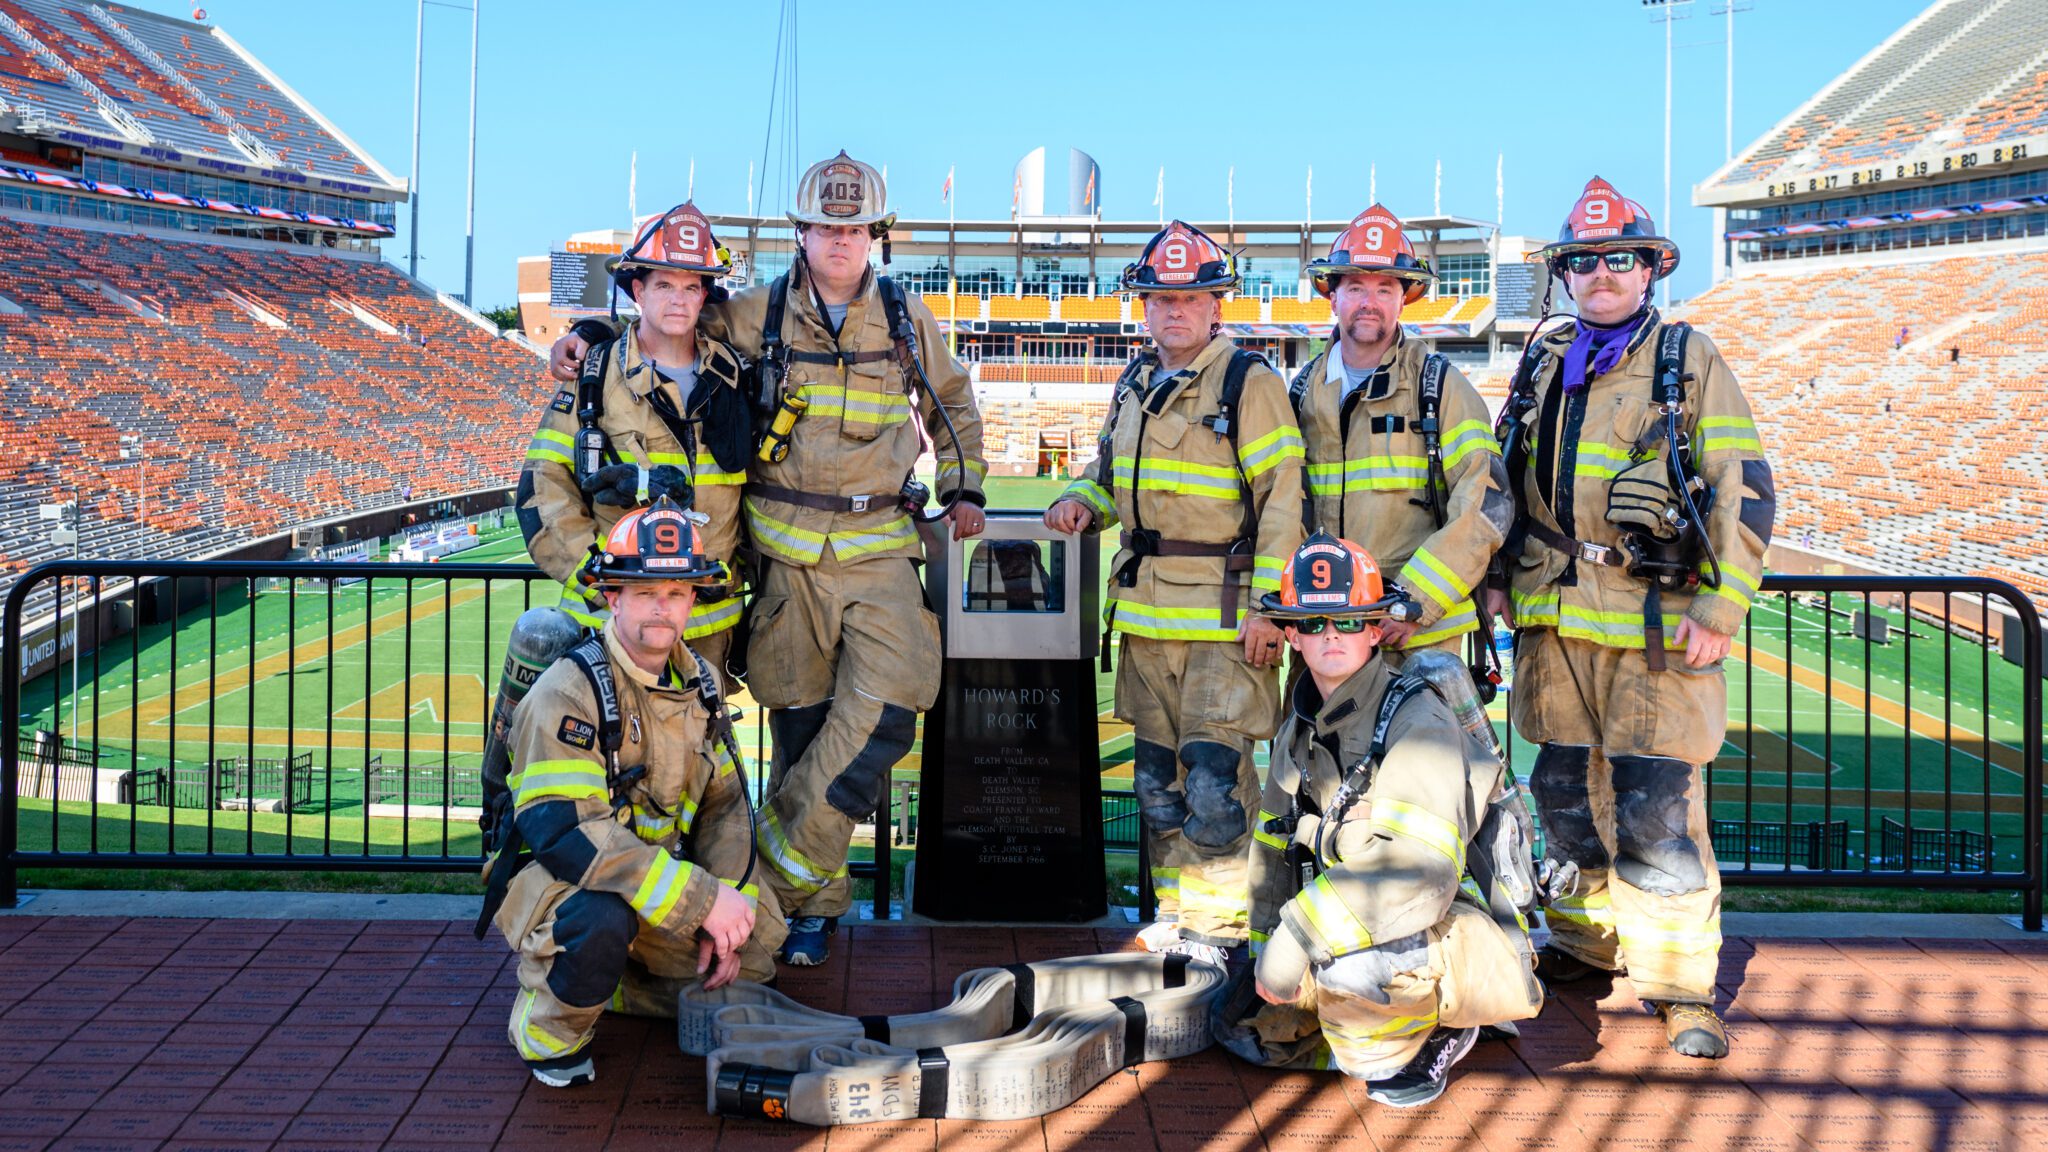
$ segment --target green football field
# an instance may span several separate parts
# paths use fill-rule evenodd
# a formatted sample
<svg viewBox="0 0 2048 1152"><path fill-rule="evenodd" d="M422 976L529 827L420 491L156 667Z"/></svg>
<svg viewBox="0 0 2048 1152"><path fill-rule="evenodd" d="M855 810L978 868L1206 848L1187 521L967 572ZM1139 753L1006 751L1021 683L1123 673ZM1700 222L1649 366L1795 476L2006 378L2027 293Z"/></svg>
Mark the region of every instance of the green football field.
<svg viewBox="0 0 2048 1152"><path fill-rule="evenodd" d="M75 696L69 664L24 686L23 728L56 730L73 743L97 747L100 768L137 771L137 802L20 799L23 844L146 850L443 855L474 853L476 774L505 633L522 607L554 601L544 582L379 578L372 589L312 582L256 592L230 581L176 623L146 626L80 662ZM1847 611L1866 607L1861 597L1836 596L1833 609L1761 596L1727 666L1731 730L1709 780L1718 851L1726 866L1781 867L1789 838L1795 865L1817 843L1856 868L1864 856L1903 853L1882 834L1885 818L1909 823L1923 839L1916 868L1950 857L1958 869L1979 869L1987 846L1999 869L2016 867L2020 832L2020 672L1992 650L1916 619L1907 638L1899 613L1871 607L1895 629L1890 645L1869 647L1848 635ZM1113 673L1097 676L1105 788L1128 789L1131 733L1112 717ZM989 483L992 508L1042 508L1061 487L1055 480L996 478ZM743 694L742 745L760 774L770 753L765 722ZM466 563L522 563L526 556L515 532L449 559ZM306 757L291 815L255 810L283 795L285 772L268 764ZM1514 740L1511 761L1526 775L1534 749ZM895 773L914 782L921 769L915 751ZM1492 712L1504 731L1504 700Z"/></svg>

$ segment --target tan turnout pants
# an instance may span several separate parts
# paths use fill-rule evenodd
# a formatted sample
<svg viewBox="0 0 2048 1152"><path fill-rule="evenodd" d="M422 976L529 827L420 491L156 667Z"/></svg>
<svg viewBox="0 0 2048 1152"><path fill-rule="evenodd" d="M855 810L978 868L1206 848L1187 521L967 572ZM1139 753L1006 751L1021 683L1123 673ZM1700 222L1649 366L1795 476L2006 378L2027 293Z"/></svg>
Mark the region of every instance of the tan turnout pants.
<svg viewBox="0 0 2048 1152"><path fill-rule="evenodd" d="M925 607L917 565L900 556L840 563L829 552L812 568L768 561L753 609L748 684L759 704L769 709L775 747L769 785L760 818L760 849L781 905L792 916L840 916L852 904L845 860L854 826L874 814L896 764L913 747L917 715L936 701L943 659L937 617Z"/></svg>
<svg viewBox="0 0 2048 1152"><path fill-rule="evenodd" d="M1600 968L1627 971L1636 992L1645 1000L1712 1003L1718 963L1720 881L1709 832L1703 770L1720 750L1727 721L1726 683L1720 665L1698 670L1685 667L1681 651L1669 652L1666 671L1650 672L1643 651L1560 637L1546 628L1520 633L1510 713L1517 732L1540 749L1529 779L1543 825L1547 861L1577 864L1576 888L1551 900L1546 915L1553 946Z"/></svg>

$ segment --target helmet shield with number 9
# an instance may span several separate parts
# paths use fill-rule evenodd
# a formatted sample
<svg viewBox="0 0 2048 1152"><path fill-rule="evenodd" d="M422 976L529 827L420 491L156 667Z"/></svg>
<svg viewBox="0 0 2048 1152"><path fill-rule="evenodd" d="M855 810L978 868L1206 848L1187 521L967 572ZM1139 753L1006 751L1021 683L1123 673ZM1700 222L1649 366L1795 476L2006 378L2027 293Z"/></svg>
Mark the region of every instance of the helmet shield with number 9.
<svg viewBox="0 0 2048 1152"><path fill-rule="evenodd" d="M1579 252L1635 250L1650 253L1656 281L1671 275L1679 263L1679 249L1675 242L1658 234L1654 220L1642 205L1621 195L1611 184L1597 176L1589 181L1561 230L1558 241L1539 250L1537 255L1555 270L1564 256Z"/></svg>
<svg viewBox="0 0 2048 1152"><path fill-rule="evenodd" d="M641 226L632 244L611 265L614 282L621 292L628 292L633 281L655 269L669 269L704 275L708 280L729 275L733 269L730 251L719 243L708 220L694 204L686 201L658 217L651 218Z"/></svg>
<svg viewBox="0 0 2048 1152"><path fill-rule="evenodd" d="M598 587L615 587L626 582L673 581L702 584L724 579L724 565L703 555L697 526L688 513L664 495L646 507L629 512L614 525L598 557L595 572Z"/></svg>
<svg viewBox="0 0 2048 1152"><path fill-rule="evenodd" d="M1414 602L1399 586L1386 581L1375 559L1361 546L1320 529L1308 537L1283 570L1280 590L1264 594L1259 613L1283 623L1290 619L1319 616L1373 619L1408 619Z"/></svg>
<svg viewBox="0 0 2048 1152"><path fill-rule="evenodd" d="M1149 241L1137 261L1126 266L1120 282L1124 290L1137 293L1187 291L1228 292L1239 286L1239 272L1234 256L1199 229L1175 219Z"/></svg>
<svg viewBox="0 0 2048 1152"><path fill-rule="evenodd" d="M1327 298L1333 295L1343 276L1367 274L1386 275L1404 281L1404 304L1421 299L1436 276L1426 263L1417 258L1398 218L1377 203L1355 218L1334 241L1327 256L1311 261L1307 267L1316 291Z"/></svg>

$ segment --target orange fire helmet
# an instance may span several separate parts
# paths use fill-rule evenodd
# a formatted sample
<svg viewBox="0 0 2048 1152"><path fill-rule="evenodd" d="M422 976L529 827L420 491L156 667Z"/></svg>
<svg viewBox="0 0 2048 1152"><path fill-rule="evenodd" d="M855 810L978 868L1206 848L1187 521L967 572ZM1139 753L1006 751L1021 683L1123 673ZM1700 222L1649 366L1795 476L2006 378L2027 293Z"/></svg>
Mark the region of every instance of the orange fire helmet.
<svg viewBox="0 0 2048 1152"><path fill-rule="evenodd" d="M1659 280L1672 274L1678 265L1680 252L1675 242L1659 234L1653 219L1642 205L1621 195L1611 184L1597 176L1588 182L1561 230L1558 241L1539 250L1538 255L1555 269L1560 257L1576 252L1638 249L1653 253L1654 279Z"/></svg>
<svg viewBox="0 0 2048 1152"><path fill-rule="evenodd" d="M648 506L627 512L613 527L594 564L596 586L605 587L636 581L681 581L700 584L718 582L726 577L723 565L703 554L697 525L681 507L664 495Z"/></svg>
<svg viewBox="0 0 2048 1152"><path fill-rule="evenodd" d="M1416 256L1398 217L1376 203L1354 219L1335 240L1327 256L1311 261L1308 268L1315 290L1326 298L1332 296L1340 279L1345 275L1364 274L1389 275L1405 282L1404 304L1421 299L1436 274Z"/></svg>
<svg viewBox="0 0 2048 1152"><path fill-rule="evenodd" d="M1419 606L1402 588L1386 580L1373 556L1357 544L1319 529L1307 538L1282 572L1280 590L1265 594L1261 601L1262 614L1283 621L1315 616L1350 617L1404 621L1419 617Z"/></svg>
<svg viewBox="0 0 2048 1152"><path fill-rule="evenodd" d="M1126 266L1121 281L1124 291L1141 293L1161 291L1199 291L1228 292L1238 287L1240 277L1235 257L1202 231L1179 220L1173 220L1149 241L1137 261Z"/></svg>

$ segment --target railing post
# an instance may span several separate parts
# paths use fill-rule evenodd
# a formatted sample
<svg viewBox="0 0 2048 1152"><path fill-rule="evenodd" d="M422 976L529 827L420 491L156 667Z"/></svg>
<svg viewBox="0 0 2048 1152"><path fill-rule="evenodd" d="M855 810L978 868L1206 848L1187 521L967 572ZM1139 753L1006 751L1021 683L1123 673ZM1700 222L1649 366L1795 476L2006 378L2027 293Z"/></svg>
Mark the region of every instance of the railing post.
<svg viewBox="0 0 2048 1152"><path fill-rule="evenodd" d="M28 592L36 581L26 574L9 591L0 619L0 909L13 909L19 904L16 858L19 849L17 803L19 777L22 650L21 621ZM61 619L58 634L61 640Z"/></svg>

